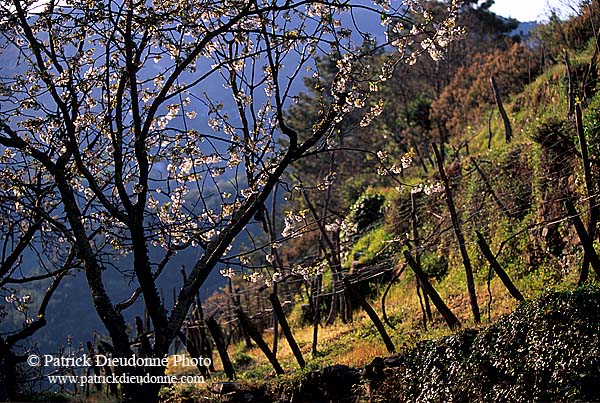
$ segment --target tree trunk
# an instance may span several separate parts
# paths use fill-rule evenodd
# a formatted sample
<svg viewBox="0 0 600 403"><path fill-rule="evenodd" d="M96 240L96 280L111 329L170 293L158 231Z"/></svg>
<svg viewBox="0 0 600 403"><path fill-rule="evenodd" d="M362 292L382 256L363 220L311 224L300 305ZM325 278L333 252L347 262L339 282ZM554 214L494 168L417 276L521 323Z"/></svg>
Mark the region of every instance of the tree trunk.
<svg viewBox="0 0 600 403"><path fill-rule="evenodd" d="M0 401L14 401L18 400L17 391L17 373L16 368L17 362L16 357L12 351L5 345L4 340L0 337Z"/></svg>

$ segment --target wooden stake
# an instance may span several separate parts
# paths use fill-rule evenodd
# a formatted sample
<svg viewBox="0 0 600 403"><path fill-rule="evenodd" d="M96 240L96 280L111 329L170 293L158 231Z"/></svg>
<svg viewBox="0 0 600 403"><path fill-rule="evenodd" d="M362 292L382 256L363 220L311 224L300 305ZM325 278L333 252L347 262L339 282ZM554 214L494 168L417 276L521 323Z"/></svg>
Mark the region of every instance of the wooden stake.
<svg viewBox="0 0 600 403"><path fill-rule="evenodd" d="M494 200L496 204L508 218L512 218L512 215L504 205L493 189L487 177L483 171L478 164L475 158L470 157L470 159L478 173L482 179L486 187Z"/></svg>
<svg viewBox="0 0 600 403"><path fill-rule="evenodd" d="M565 57L564 55L565 61L566 70L568 81L568 117L572 117L575 111L575 94L571 69L570 61L568 52L565 51Z"/></svg>
<svg viewBox="0 0 600 403"><path fill-rule="evenodd" d="M294 338L284 312L281 306L279 299L275 293L271 293L269 297L270 301L273 306L274 312L277 318L277 322L281 325L282 330L295 357L297 361L301 368L305 368L305 361L299 348Z"/></svg>
<svg viewBox="0 0 600 403"><path fill-rule="evenodd" d="M349 296L361 306L365 311L374 324L379 333L383 340L389 353L395 353L395 347L391 339L387 333L383 324L374 310L364 298L354 287L347 278L343 278L343 283L347 291Z"/></svg>
<svg viewBox="0 0 600 403"><path fill-rule="evenodd" d="M580 145L584 177L588 199L588 204L590 213L589 218L589 223L587 231L589 237L593 243L596 233L596 225L598 220L599 214L592 175L586 138L583 123L581 107L578 102L575 106L575 118L576 128ZM589 259L585 258L582 266L582 270L580 274L579 284L583 284L587 280L589 269Z"/></svg>
<svg viewBox="0 0 600 403"><path fill-rule="evenodd" d="M318 343L318 330L320 322L320 317L319 296L321 289L322 276L323 275L319 274L316 279L316 283L311 294L311 298L313 305L314 314L313 323L313 330L312 351L312 355L315 359L318 355L318 349L317 351Z"/></svg>
<svg viewBox="0 0 600 403"><path fill-rule="evenodd" d="M231 362L229 358L225 344L224 338L221 330L218 324L212 315L206 322L208 329L214 341L226 374L229 379L231 380L235 379L235 371Z"/></svg>
<svg viewBox="0 0 600 403"><path fill-rule="evenodd" d="M415 249L419 248L420 244L418 229L418 219L416 211L416 203L415 194L411 193L411 213L412 233L413 241ZM424 293L423 297L424 299L424 306L421 307L424 309L423 316L423 321L425 330L427 330L427 319L432 322L432 317L430 305L429 300L427 293ZM415 259L420 267L420 254L417 252L415 255ZM419 301L421 302L419 287L419 283L417 283L417 293L419 296Z"/></svg>
<svg viewBox="0 0 600 403"><path fill-rule="evenodd" d="M516 300L520 301L524 301L524 298L511 280L507 273L504 270L498 262L493 254L490 249L489 246L480 232L476 231L477 238L477 242L483 254L488 261L490 265L494 270L501 280L509 292Z"/></svg>
<svg viewBox="0 0 600 403"><path fill-rule="evenodd" d="M505 132L506 143L510 143L512 136L512 130L510 122L507 114L504 108L500 92L498 88L496 80L493 75L490 80L495 97L496 102L504 124Z"/></svg>
<svg viewBox="0 0 600 403"><path fill-rule="evenodd" d="M597 276L600 276L600 260L594 248L592 239L589 237L584 225L580 218L578 213L573 204L570 200L565 200L564 204L568 214L575 228L584 249L585 255L589 261Z"/></svg>
<svg viewBox="0 0 600 403"><path fill-rule="evenodd" d="M258 331L254 327L248 318L243 311L239 305L235 310L238 318L241 324L245 331L252 339L257 345L265 355L269 361L272 365L278 375L284 374L284 371L280 365L277 359L268 346Z"/></svg>
<svg viewBox="0 0 600 403"><path fill-rule="evenodd" d="M409 266L410 266L420 282L424 292L428 294L436 308L444 318L450 328L453 329L460 327L460 323L456 316L452 312L443 301L437 292L433 287L419 265L408 251L404 251L404 255Z"/></svg>
<svg viewBox="0 0 600 403"><path fill-rule="evenodd" d="M435 154L440 175L444 185L447 205L450 213L454 231L459 247L466 273L467 286L470 299L471 308L475 322L480 324L480 315L475 288L472 267L465 244L465 240L460 226L453 199L449 181L443 166L443 160L436 144L432 142L432 148Z"/></svg>

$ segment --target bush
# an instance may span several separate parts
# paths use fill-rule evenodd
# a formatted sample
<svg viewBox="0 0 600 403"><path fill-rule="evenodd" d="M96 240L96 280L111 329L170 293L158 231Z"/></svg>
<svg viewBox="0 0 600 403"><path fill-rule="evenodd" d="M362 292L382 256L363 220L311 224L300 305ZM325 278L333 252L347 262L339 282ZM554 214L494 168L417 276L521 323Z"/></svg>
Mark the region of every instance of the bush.
<svg viewBox="0 0 600 403"><path fill-rule="evenodd" d="M600 338L600 292L598 288L589 287L572 292L552 293L531 302L521 304L515 312L482 331L467 330L434 342L425 342L393 359L397 365L376 389L378 397L390 401L461 401L480 402L503 401L519 402L542 401L600 401Z"/></svg>
<svg viewBox="0 0 600 403"><path fill-rule="evenodd" d="M383 217L383 208L385 200L384 196L377 194L368 194L361 196L351 208L350 220L356 224L358 233L363 230Z"/></svg>
<svg viewBox="0 0 600 403"><path fill-rule="evenodd" d="M432 106L433 117L445 123L446 127L452 135L458 136L463 134L466 125L477 126L486 115L482 112L494 106L495 100L489 79L495 75L502 97L519 92L536 77L539 67L536 57L528 47L516 43L509 50L496 50L487 54L478 55L471 65L460 68L452 80Z"/></svg>
<svg viewBox="0 0 600 403"><path fill-rule="evenodd" d="M249 354L242 352L240 352L235 355L233 362L234 367L240 370L248 368L254 363L254 359Z"/></svg>
<svg viewBox="0 0 600 403"><path fill-rule="evenodd" d="M439 281L443 279L447 274L448 272L448 261L446 257L436 253L426 252L420 258L423 271L429 278L433 278Z"/></svg>
<svg viewBox="0 0 600 403"><path fill-rule="evenodd" d="M600 27L600 10L599 3L595 0L589 2L589 5L582 4L580 14L573 17L565 21L561 21L557 14L550 17L549 23L538 28L533 34L543 43L545 49L549 50L551 54L558 58L562 56L565 48L569 49L582 50L594 36L593 27Z"/></svg>

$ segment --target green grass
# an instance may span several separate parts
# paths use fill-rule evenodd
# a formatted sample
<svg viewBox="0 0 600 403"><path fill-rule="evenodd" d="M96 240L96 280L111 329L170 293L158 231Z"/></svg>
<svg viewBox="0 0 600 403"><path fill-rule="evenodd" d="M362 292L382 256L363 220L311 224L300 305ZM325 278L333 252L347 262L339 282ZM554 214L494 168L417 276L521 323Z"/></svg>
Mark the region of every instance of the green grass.
<svg viewBox="0 0 600 403"><path fill-rule="evenodd" d="M392 238L392 235L386 231L385 227L379 226L369 231L356 242L353 247L350 254L350 260L354 256L358 256L357 262L361 264L368 264L374 261L387 245ZM350 267L350 261L345 264Z"/></svg>

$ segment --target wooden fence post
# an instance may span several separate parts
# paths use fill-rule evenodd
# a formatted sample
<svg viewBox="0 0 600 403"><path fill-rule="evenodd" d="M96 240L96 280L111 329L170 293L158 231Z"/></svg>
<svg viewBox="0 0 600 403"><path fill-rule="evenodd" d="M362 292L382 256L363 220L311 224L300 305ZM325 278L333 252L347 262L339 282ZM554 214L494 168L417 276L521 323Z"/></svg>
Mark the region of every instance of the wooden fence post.
<svg viewBox="0 0 600 403"><path fill-rule="evenodd" d="M315 281L316 284L312 287L311 299L313 306L313 331L312 350L312 354L313 358L316 358L318 354L317 345L318 347L318 330L320 323L320 310L319 303L320 305L319 296L321 291L322 281L322 274L318 274Z"/></svg>
<svg viewBox="0 0 600 403"><path fill-rule="evenodd" d="M241 324L245 331L249 336L257 345L265 355L269 361L272 365L278 375L284 374L284 371L280 365L277 359L268 346L258 331L254 327L250 321L239 305L235 310L238 318Z"/></svg>
<svg viewBox="0 0 600 403"><path fill-rule="evenodd" d="M404 251L404 255L409 266L410 266L420 282L424 290L429 296L439 312L444 318L449 327L453 329L460 327L460 323L456 316L452 312L443 301L437 292L433 287L417 263L408 251Z"/></svg>
<svg viewBox="0 0 600 403"><path fill-rule="evenodd" d="M497 195L491 185L487 177L477 162L475 158L470 157L470 159L478 173L482 179L486 187L494 200L496 204L508 218L512 218L512 214L508 210Z"/></svg>
<svg viewBox="0 0 600 403"><path fill-rule="evenodd" d="M275 293L271 293L269 297L274 310L274 312L277 318L277 322L281 325L282 330L295 357L297 361L301 368L305 368L305 361L299 348L294 338L277 295Z"/></svg>
<svg viewBox="0 0 600 403"><path fill-rule="evenodd" d="M489 246L480 232L476 231L477 238L477 242L483 254L488 261L490 265L494 270L497 274L509 292L516 300L520 301L524 301L524 298L511 280L507 273L504 270L498 262L493 254L490 249Z"/></svg>
<svg viewBox="0 0 600 403"><path fill-rule="evenodd" d="M456 236L466 273L467 286L470 299L471 308L475 322L480 324L480 314L477 299L471 263L466 249L464 236L461 229L453 199L449 181L443 166L443 160L436 144L432 142L432 148L435 154L440 175L441 178L444 184L446 199L452 222L454 231Z"/></svg>
<svg viewBox="0 0 600 403"><path fill-rule="evenodd" d="M235 371L231 362L229 358L225 344L224 338L221 330L218 324L212 315L206 322L208 329L214 341L226 374L229 379L231 380L235 379Z"/></svg>
<svg viewBox="0 0 600 403"><path fill-rule="evenodd" d="M343 283L345 288L348 292L349 296L359 304L365 311L374 324L379 333L383 340L389 353L395 353L395 347L391 339L387 333L383 324L374 310L364 298L354 287L347 278L343 278Z"/></svg>
<svg viewBox="0 0 600 403"><path fill-rule="evenodd" d="M593 243L596 233L596 225L598 220L599 214L594 184L592 176L586 137L583 125L583 121L581 107L578 102L575 106L575 118L576 128L580 145L581 157L588 200L589 212L589 223L587 231L589 237ZM589 269L589 259L585 256L580 275L579 284L583 284L587 280Z"/></svg>
<svg viewBox="0 0 600 403"><path fill-rule="evenodd" d="M512 138L512 130L511 125L509 119L502 102L501 96L496 80L493 75L490 79L496 102L504 124L505 132L506 143L510 142Z"/></svg>
<svg viewBox="0 0 600 403"><path fill-rule="evenodd" d="M415 194L411 193L411 213L412 235L414 245L415 249L418 249L420 245L420 242L418 230L418 219L416 211L416 203ZM432 316L428 294L424 293L423 297L424 301L424 306L421 307L424 309L423 316L423 321L425 330L427 330L427 320L432 321ZM415 259L420 267L420 253L417 251L415 255ZM421 300L419 288L421 283L417 282L417 293L419 296L419 300Z"/></svg>
<svg viewBox="0 0 600 403"><path fill-rule="evenodd" d="M579 216L578 213L573 204L570 200L565 200L564 204L568 214L575 228L584 249L585 256L587 257L597 275L600 276L600 260L593 246L593 240L589 237L584 225Z"/></svg>

